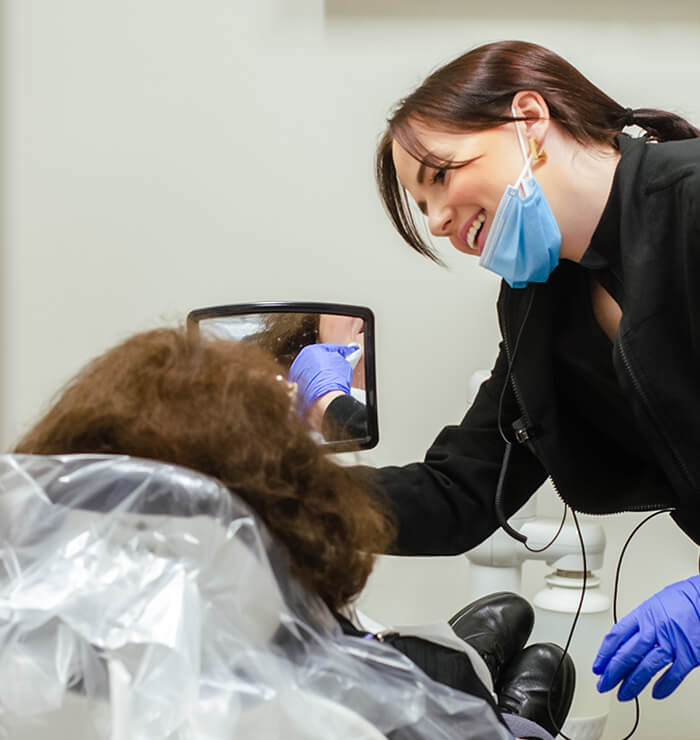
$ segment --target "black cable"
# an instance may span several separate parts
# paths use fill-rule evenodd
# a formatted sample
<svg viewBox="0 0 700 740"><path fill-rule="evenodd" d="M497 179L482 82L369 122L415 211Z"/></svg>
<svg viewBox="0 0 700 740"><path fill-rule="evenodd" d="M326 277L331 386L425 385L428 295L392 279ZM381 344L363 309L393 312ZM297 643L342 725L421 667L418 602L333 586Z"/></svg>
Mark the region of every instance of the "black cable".
<svg viewBox="0 0 700 740"><path fill-rule="evenodd" d="M571 511L579 538L583 563L583 581L581 595L563 652L548 691L547 708L550 716L550 720L554 725L554 720L551 710L551 694L555 682L571 643L576 626L581 613L587 584L587 577L588 571L584 543L580 527L574 510ZM627 548L633 537L642 526L656 516L672 511L672 509L664 509L655 512L647 517L635 527L626 540L620 554L616 569L613 596L613 619L615 624L618 620L617 615L617 601L619 589L619 583L622 561ZM639 700L635 696L635 719L632 730L620 740L629 740L638 728L640 720L640 713ZM559 729L559 735L566 740L572 740Z"/></svg>
<svg viewBox="0 0 700 740"><path fill-rule="evenodd" d="M511 526L506 519L502 502L504 493L505 482L510 460L510 456L512 451L512 443L506 440L504 454L499 474L494 500L494 510L500 527L512 538L526 545L527 537Z"/></svg>
<svg viewBox="0 0 700 740"><path fill-rule="evenodd" d="M655 512L648 516L634 528L627 538L624 544L619 556L615 574L613 596L613 624L618 623L617 608L617 604L619 589L619 582L623 557L633 537L641 527L653 518L661 514L673 511L673 509L663 509ZM638 697L634 697L635 709L635 718L633 726L629 733L621 740L629 740L638 728L640 720L640 707Z"/></svg>
<svg viewBox="0 0 700 740"><path fill-rule="evenodd" d="M554 673L547 694L547 709L551 723L556 727L556 723L553 716L551 708L551 697L553 688L566 656L568 653L579 618L581 613L586 591L588 574L587 560L584 541L581 530L575 511L571 509L572 516L578 536L581 549L583 576L582 581L581 595L577 607L560 660ZM574 740L569 737L559 728L557 736L561 736L565 740Z"/></svg>
<svg viewBox="0 0 700 740"><path fill-rule="evenodd" d="M635 719L632 728L629 733L622 738L622 740L627 740L632 737L637 730L639 725L640 719L640 709L638 697L634 697L635 709Z"/></svg>
<svg viewBox="0 0 700 740"><path fill-rule="evenodd" d="M540 548L533 548L528 545L524 543L527 550L534 553L539 553L545 551L551 547L558 538L564 526L569 507L565 503L563 511L563 515L559 527L556 532L552 538L547 544Z"/></svg>
<svg viewBox="0 0 700 740"><path fill-rule="evenodd" d="M509 384L512 370L517 353L521 337L529 315L534 299L534 289L531 292L525 314L517 335L512 354L509 359L505 382L502 387L499 399L497 418L498 430L504 442L508 443L509 441L505 435L502 426L502 408L505 392Z"/></svg>
<svg viewBox="0 0 700 740"><path fill-rule="evenodd" d="M505 435L502 425L502 409L505 392L510 382L512 370L519 345L534 299L534 290L531 290L524 317L517 334L513 350L509 357L505 380L500 393L497 412L497 425L499 433L505 444L505 448L494 498L494 510L500 527L512 538L526 545L527 538L508 523L504 513L503 501L505 484L512 448L512 443Z"/></svg>
<svg viewBox="0 0 700 740"><path fill-rule="evenodd" d="M620 573L623 558L630 542L633 537L641 527L653 518L661 514L672 512L674 509L669 508L656 511L648 516L637 525L632 531L625 542L619 556L614 582L613 601L613 619L616 624L618 620L617 613L617 603Z"/></svg>

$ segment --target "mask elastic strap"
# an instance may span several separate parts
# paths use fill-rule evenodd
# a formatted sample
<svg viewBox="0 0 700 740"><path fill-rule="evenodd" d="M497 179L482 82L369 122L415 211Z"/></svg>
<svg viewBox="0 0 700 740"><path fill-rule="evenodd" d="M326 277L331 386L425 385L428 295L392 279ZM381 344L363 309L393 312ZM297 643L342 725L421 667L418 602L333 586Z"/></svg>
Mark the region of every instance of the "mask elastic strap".
<svg viewBox="0 0 700 740"><path fill-rule="evenodd" d="M513 187L519 188L523 181L526 175L530 175L532 178L532 153L525 161L525 165L520 172L514 186Z"/></svg>
<svg viewBox="0 0 700 740"><path fill-rule="evenodd" d="M531 163L533 158L532 154L529 153L519 126L520 121L515 120L516 131L521 149L525 162L525 167L517 181L516 186L519 186L520 182L527 171L532 176ZM517 118L513 105L511 105L511 111L514 119Z"/></svg>
<svg viewBox="0 0 700 740"><path fill-rule="evenodd" d="M514 185L515 188L522 189L522 182L526 175L533 177L531 167L531 163L534 155L529 155L527 158L524 166ZM527 194L523 189L523 195Z"/></svg>

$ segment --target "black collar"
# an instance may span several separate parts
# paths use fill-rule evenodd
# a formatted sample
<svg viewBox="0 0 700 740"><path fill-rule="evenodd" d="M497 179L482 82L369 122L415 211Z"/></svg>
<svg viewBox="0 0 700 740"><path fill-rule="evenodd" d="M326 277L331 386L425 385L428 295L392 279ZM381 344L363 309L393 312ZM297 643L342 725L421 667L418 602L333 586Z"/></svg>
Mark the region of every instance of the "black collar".
<svg viewBox="0 0 700 740"><path fill-rule="evenodd" d="M625 195L629 189L630 178L634 177L645 148L645 139L621 134L616 140L621 156L616 169L609 197L589 245L580 261L580 265L592 271L595 277L608 291L621 307L624 303L624 288L620 241L620 223Z"/></svg>

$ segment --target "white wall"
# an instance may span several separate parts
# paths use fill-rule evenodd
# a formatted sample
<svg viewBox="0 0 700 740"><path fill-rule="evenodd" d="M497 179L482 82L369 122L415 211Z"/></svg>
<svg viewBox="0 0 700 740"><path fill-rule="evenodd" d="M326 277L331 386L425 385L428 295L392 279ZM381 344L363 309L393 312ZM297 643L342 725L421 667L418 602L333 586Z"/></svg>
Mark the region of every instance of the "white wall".
<svg viewBox="0 0 700 740"><path fill-rule="evenodd" d="M3 68L2 307L0 383L0 441L6 449L36 417L53 392L90 357L135 331L184 318L190 308L220 303L270 299L338 300L370 305L377 317L381 444L369 457L379 465L417 459L443 424L459 420L464 411L470 373L493 363L497 338L494 304L498 281L470 259L444 250L452 269L443 271L410 251L394 234L381 209L372 180L372 153L390 106L436 66L478 43L510 37L532 40L555 48L625 105L667 107L699 121L700 11L696 0L654 6L650 0L636 3L631 17L622 6L595 0L568 10L568 3L502 1L487 8L455 0L326 0L50 0L4 0L3 11ZM403 560L384 558L361 602L383 620L418 621L447 617L467 600L468 570L465 559ZM668 523L656 519L636 540L627 559L621 597L623 611L666 583L697 571L697 549ZM695 701L700 683L695 675L668 700L657 703L645 696L639 739L665 737L697 738ZM610 546L604 577L609 591L616 552L639 516L625 515L605 520ZM632 723L630 707L616 707L605 738L621 737ZM536 564L526 570L526 587L533 593L545 568ZM542 511L556 516L559 505L550 493L539 503Z"/></svg>

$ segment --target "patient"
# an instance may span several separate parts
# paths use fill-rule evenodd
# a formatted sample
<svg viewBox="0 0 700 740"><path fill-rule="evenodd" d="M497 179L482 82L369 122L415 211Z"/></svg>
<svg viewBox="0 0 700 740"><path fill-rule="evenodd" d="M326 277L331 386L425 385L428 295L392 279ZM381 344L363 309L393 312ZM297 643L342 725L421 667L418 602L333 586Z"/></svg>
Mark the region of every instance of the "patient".
<svg viewBox="0 0 700 740"><path fill-rule="evenodd" d="M389 551L396 531L387 509L364 488L351 469L332 464L312 438L309 427L295 412L294 388L284 378L282 369L259 347L212 338L194 338L181 328L165 328L138 334L95 359L71 381L45 415L17 444L14 452L37 454L101 453L124 454L174 463L216 477L257 512L289 554L292 571L299 581L323 599L347 634L363 639L375 637L352 622L351 603L365 585L377 553ZM384 639L417 663L431 678L489 702L497 718L521 737L550 738L565 718L573 693L573 665L567 655L553 680L562 652L554 646L536 645L522 650L532 626L532 613L528 603L514 595L497 594L468 606L453 620L455 632L474 648L464 651L413 636L394 635ZM542 697L553 683L551 699L543 704ZM494 702L490 688L499 694Z"/></svg>

